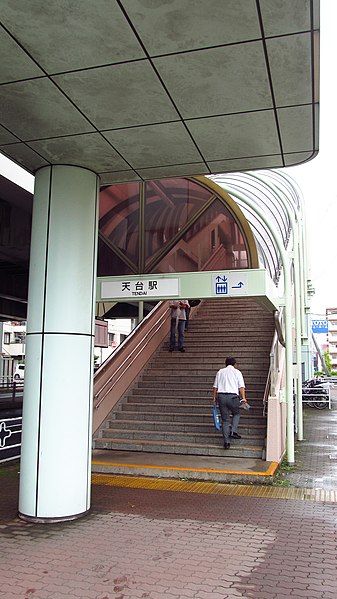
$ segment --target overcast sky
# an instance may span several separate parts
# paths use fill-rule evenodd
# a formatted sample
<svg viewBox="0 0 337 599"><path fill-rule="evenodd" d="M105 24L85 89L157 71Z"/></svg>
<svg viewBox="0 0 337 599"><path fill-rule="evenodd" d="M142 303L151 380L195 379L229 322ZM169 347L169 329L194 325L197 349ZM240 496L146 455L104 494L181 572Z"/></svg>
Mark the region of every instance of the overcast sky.
<svg viewBox="0 0 337 599"><path fill-rule="evenodd" d="M337 17L337 0L321 0L320 50L320 133L319 154L315 159L303 165L286 169L288 174L297 182L303 193L306 209L307 219L308 255L311 272L311 278L315 293L311 301L311 312L315 314L324 314L327 307L337 307L337 167L335 143L337 137L336 98L337 94L336 75L337 37L336 29ZM0 172L32 192L33 188L33 177L0 155ZM7 171L10 163L11 174Z"/></svg>

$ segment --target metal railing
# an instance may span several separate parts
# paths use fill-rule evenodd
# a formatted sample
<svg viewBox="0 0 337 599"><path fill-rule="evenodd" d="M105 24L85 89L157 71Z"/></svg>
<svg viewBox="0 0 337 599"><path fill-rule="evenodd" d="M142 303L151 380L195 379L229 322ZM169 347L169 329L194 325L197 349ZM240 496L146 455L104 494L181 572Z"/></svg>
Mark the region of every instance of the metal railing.
<svg viewBox="0 0 337 599"><path fill-rule="evenodd" d="M10 402L14 403L23 398L22 397L24 386L24 382L22 379L14 381L12 377L3 377L0 380L0 408L2 403L6 402Z"/></svg>

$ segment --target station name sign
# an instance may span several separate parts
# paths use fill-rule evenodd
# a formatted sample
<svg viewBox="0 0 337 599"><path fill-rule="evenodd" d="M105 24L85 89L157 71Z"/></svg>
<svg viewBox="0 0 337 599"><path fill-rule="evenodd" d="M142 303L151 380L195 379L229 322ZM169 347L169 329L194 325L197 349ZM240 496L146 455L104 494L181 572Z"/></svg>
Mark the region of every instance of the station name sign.
<svg viewBox="0 0 337 599"><path fill-rule="evenodd" d="M112 298L110 297L121 299L152 297L174 297L179 295L179 278L174 278L166 279L165 278L152 278L147 280L143 278L137 280L133 279L120 281L109 281L101 283L101 299Z"/></svg>

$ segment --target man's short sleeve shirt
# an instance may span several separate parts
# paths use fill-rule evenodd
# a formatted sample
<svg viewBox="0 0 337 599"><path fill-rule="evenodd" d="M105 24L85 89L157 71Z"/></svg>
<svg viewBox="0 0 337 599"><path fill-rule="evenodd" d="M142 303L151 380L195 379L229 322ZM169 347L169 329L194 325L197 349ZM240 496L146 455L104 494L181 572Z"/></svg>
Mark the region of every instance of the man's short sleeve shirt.
<svg viewBox="0 0 337 599"><path fill-rule="evenodd" d="M217 372L213 386L217 388L218 393L233 393L238 394L240 388L245 386L244 380L241 371L237 369L230 365L225 368L221 369Z"/></svg>

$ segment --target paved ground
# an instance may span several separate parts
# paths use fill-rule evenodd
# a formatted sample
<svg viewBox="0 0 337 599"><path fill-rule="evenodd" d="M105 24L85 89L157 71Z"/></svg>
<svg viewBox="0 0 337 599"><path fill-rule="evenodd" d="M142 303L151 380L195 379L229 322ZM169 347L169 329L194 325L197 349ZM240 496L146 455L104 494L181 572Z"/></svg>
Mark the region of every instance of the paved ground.
<svg viewBox="0 0 337 599"><path fill-rule="evenodd" d="M303 412L304 430L304 440L296 445L296 467L283 470L284 479L292 485L304 488L312 488L330 490L337 490L337 389L332 389L332 409L317 410L316 408L305 407Z"/></svg>
<svg viewBox="0 0 337 599"><path fill-rule="evenodd" d="M161 491L94 485L91 515L78 521L54 525L37 525L20 521L16 516L18 487L17 468L7 468L0 475L0 597L4 599L182 599L222 599L242 597L248 599L337 599L337 504L332 502L261 498L246 496ZM298 466L291 470L283 469L277 484L320 488L336 486L336 410L318 412L309 408L305 412L305 440L297 452Z"/></svg>

